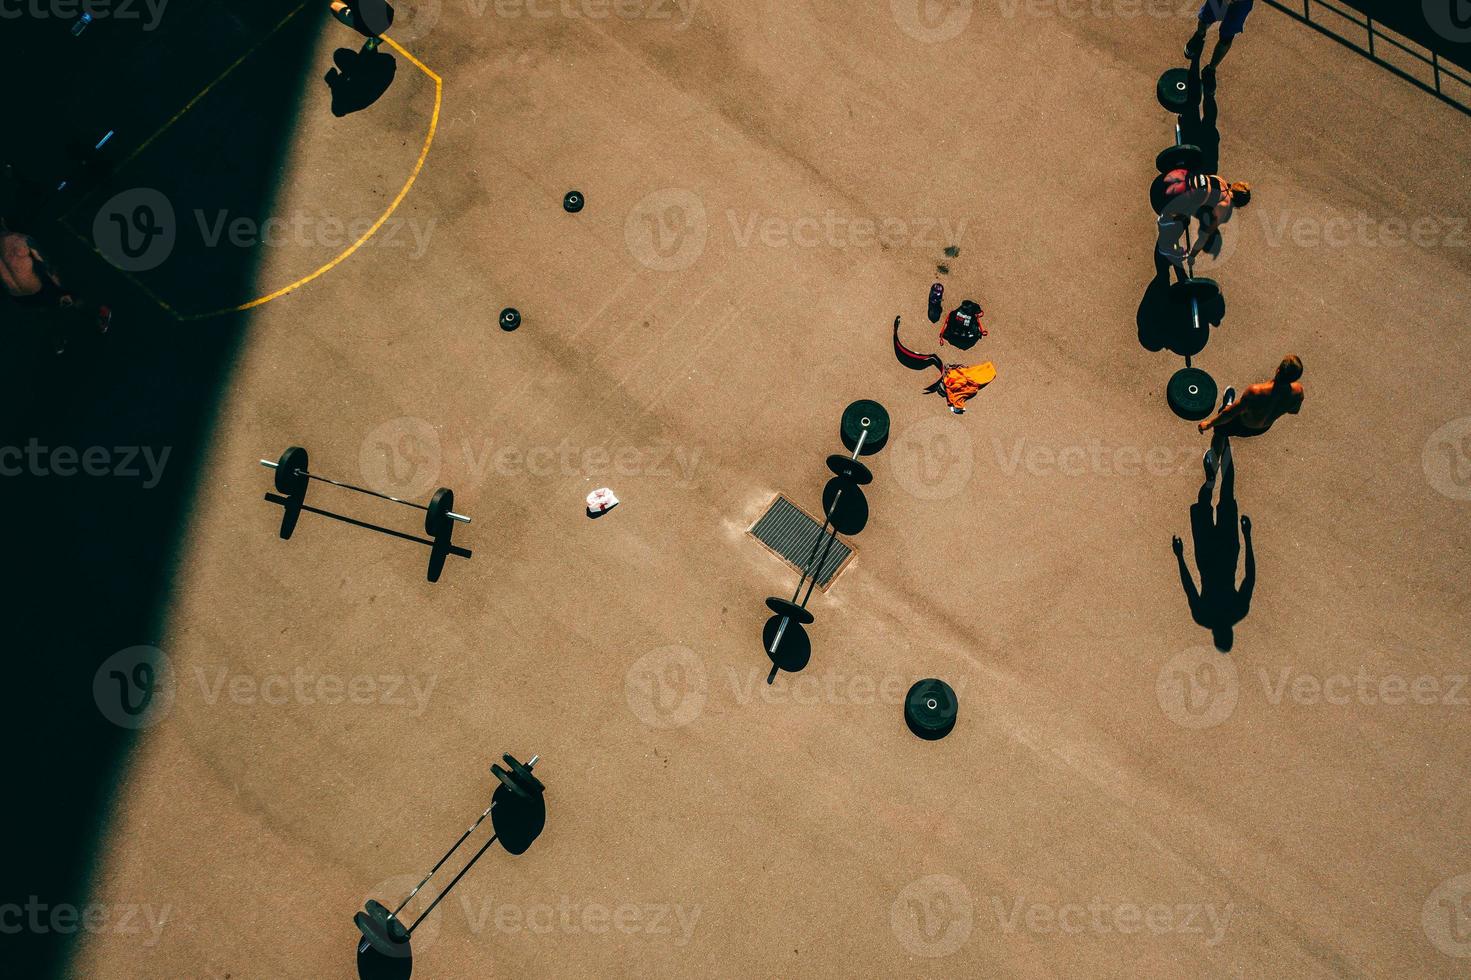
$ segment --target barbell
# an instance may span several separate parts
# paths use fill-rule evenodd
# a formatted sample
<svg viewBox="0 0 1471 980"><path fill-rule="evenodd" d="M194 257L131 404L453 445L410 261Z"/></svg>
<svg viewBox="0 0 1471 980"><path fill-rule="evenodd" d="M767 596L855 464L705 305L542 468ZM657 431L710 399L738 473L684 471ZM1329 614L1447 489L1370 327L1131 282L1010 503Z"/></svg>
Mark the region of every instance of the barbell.
<svg viewBox="0 0 1471 980"><path fill-rule="evenodd" d="M1156 164L1161 176L1173 170L1183 168L1195 173L1203 162L1203 154L1199 147L1183 143L1180 115L1190 104L1190 69L1172 68L1163 73L1157 85L1157 96L1161 105L1175 115L1175 145L1157 155ZM1185 367L1174 373L1166 386L1167 400L1173 410L1185 418L1197 421L1207 416L1214 406L1217 389L1216 383L1207 372L1193 366L1187 356ZM1176 303L1189 306L1192 326L1197 333L1202 329L1201 311L1203 304L1219 302L1222 294L1219 285L1213 278L1195 276L1194 259L1189 258L1187 278L1170 283L1169 294ZM1193 248L1190 229L1191 215L1182 215L1187 255ZM1168 209L1168 201L1162 199L1161 213Z"/></svg>
<svg viewBox="0 0 1471 980"><path fill-rule="evenodd" d="M813 614L805 608L817 580L816 571L824 560L837 534L837 527L828 532L844 492L872 482L872 472L859 458L872 437L870 453L882 446L889 432L890 420L886 409L879 403L869 400L860 400L849 405L844 411L840 425L840 432L846 442L853 442L852 455L832 454L825 463L836 476L836 489L830 504L825 510L825 518L791 600L768 596L766 606L782 618L767 651L774 658L792 619L805 626L814 622ZM807 594L797 603L804 584L808 584ZM774 667L767 683L773 682L778 668ZM820 548L826 537L828 548Z"/></svg>
<svg viewBox="0 0 1471 980"><path fill-rule="evenodd" d="M374 899L367 900L364 910L354 914L354 923L363 937L358 947L359 954L363 954L371 947L383 955L399 958L411 957L410 938L413 932L500 835L493 835L412 923L406 926L397 916L454 853L471 835L500 802L493 798L491 803L393 911ZM540 759L535 754L524 765L507 753L501 757L509 769L492 764L491 771L508 791L519 799L524 800L541 797L545 787L531 772Z"/></svg>
<svg viewBox="0 0 1471 980"><path fill-rule="evenodd" d="M275 471L274 482L276 490L287 497L295 499L303 496L308 482L313 480L418 509L426 512L424 527L427 534L437 539L449 529L449 521L471 523L471 517L454 512L454 495L451 489L442 487L435 490L428 504L421 504L378 491L312 473L308 470L309 458L307 451L298 445L286 449L277 461L261 459L260 464Z"/></svg>

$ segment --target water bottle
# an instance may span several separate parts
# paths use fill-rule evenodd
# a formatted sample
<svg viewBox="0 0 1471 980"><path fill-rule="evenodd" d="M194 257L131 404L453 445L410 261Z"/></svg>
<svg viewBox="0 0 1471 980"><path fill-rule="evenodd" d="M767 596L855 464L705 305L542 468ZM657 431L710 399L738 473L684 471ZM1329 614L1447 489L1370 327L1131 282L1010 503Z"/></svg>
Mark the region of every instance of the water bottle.
<svg viewBox="0 0 1471 980"><path fill-rule="evenodd" d="M943 310L943 300L944 288L942 283L936 281L930 290L928 302L928 315L931 323L938 323Z"/></svg>
<svg viewBox="0 0 1471 980"><path fill-rule="evenodd" d="M76 37L81 35L84 30L93 22L93 15L89 13L84 12L74 25L71 31L72 36Z"/></svg>

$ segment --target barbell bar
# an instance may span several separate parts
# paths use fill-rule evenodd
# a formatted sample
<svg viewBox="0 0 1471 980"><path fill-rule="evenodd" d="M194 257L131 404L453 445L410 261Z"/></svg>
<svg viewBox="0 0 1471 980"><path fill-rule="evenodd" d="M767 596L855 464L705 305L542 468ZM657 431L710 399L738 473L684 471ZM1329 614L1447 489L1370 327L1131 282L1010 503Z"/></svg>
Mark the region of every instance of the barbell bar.
<svg viewBox="0 0 1471 980"><path fill-rule="evenodd" d="M494 834L455 876L426 909L417 916L412 924L404 926L397 916L453 854L473 833L500 802L493 799L491 803L391 913L381 903L370 899L366 904L365 912L358 912L353 919L364 937L357 948L360 955L374 945L390 955L403 955L410 937L414 931L498 837ZM506 777L497 765L492 765L491 770L504 785L518 797L525 798L541 793L544 787L530 772L539 761L539 755L533 755L524 766L508 754L502 757L511 768Z"/></svg>
<svg viewBox="0 0 1471 980"><path fill-rule="evenodd" d="M437 535L442 528L442 520L447 519L469 524L471 517L453 511L453 492L448 488L438 488L427 505L404 499L378 491L312 473L308 470L308 456L306 450L297 446L287 448L278 461L259 459L261 465L276 471L275 484L277 490L290 497L300 496L306 485L301 480L314 480L418 509L427 512L425 527L427 533Z"/></svg>

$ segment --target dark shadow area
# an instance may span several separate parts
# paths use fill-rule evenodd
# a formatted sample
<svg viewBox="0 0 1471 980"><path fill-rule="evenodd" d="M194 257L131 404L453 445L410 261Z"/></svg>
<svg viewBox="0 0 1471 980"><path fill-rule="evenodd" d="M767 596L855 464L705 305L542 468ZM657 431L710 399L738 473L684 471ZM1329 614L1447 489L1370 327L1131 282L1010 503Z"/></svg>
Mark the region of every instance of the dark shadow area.
<svg viewBox="0 0 1471 980"><path fill-rule="evenodd" d="M1234 629L1248 614L1255 582L1255 560L1249 518L1240 516L1234 494L1235 462L1228 462L1219 474L1220 500L1213 510L1211 501L1213 488L1209 483L1202 485L1197 500L1190 509L1193 545L1200 582L1198 590L1185 560L1182 540L1177 536L1171 540L1182 584L1193 620L1210 631L1217 650L1228 653L1234 645ZM1236 579L1243 537L1246 549L1244 574L1239 590Z"/></svg>
<svg viewBox="0 0 1471 980"><path fill-rule="evenodd" d="M396 74L396 59L382 50L373 51L339 48L333 53L334 67L328 71L324 79L332 94L332 114L341 117L367 108L375 103L391 86Z"/></svg>
<svg viewBox="0 0 1471 980"><path fill-rule="evenodd" d="M1167 349L1178 356L1192 358L1200 353L1209 341L1211 328L1220 326L1225 318L1227 305L1223 294L1214 301L1202 305L1200 311L1200 329L1196 329L1189 303L1181 303L1171 292L1171 284L1176 278L1169 263L1155 251L1154 256L1156 274L1147 287L1136 313L1136 324L1139 343L1146 350L1153 352Z"/></svg>
<svg viewBox="0 0 1471 980"><path fill-rule="evenodd" d="M1181 143L1195 145L1202 150L1201 170L1206 173L1214 174L1219 172L1221 136L1218 127L1219 110L1215 87L1202 86L1198 60L1192 64L1189 72L1187 96L1188 100L1187 110L1179 115ZM1161 208L1157 208L1155 213L1160 213Z"/></svg>
<svg viewBox="0 0 1471 980"><path fill-rule="evenodd" d="M412 973L413 966L412 955L392 956L379 952L370 945L365 950L361 949L357 952L357 969L360 980L408 980Z"/></svg>
<svg viewBox="0 0 1471 980"><path fill-rule="evenodd" d="M809 664L811 653L811 640L804 627L795 621L789 621L775 652L771 652L773 643L779 630L782 616L772 616L763 627L762 648L772 661L772 668L768 678L768 683L772 682L779 671L800 672Z"/></svg>
<svg viewBox="0 0 1471 980"><path fill-rule="evenodd" d="M1368 58L1382 68L1470 115L1466 85L1443 79L1448 74L1464 80L1471 76L1471 15L1463 0L1426 0L1422 3L1403 0L1334 0L1340 6L1359 15L1340 13L1318 0L1264 0L1268 5ZM1405 47L1382 30L1386 27L1430 52Z"/></svg>
<svg viewBox="0 0 1471 980"><path fill-rule="evenodd" d="M227 115L213 111L211 94L131 164L111 169L77 160L74 152L114 130L107 160L122 161L297 7L300 0L261 0L243 5L201 0L170 6L155 24L137 4L138 19L101 17L77 38L51 4L47 16L7 16L0 27L0 59L23 93L9 101L0 161L13 164L20 193L10 209L19 229L33 236L71 289L115 308L114 328L106 338L58 357L35 347L38 330L0 302L0 354L9 371L0 406L4 504L12 516L7 549L24 559L24 573L10 576L11 632L13 698L6 724L32 747L11 755L3 835L9 846L0 904L34 899L52 908L87 908L100 847L105 842L137 732L104 716L107 685L93 685L109 656L137 644L157 644L167 621L179 549L196 491L196 482L248 323L246 315L181 325L57 220L71 207L70 226L90 237L102 203L123 189L191 179L201 159L233 158L229 206L268 214L294 133L304 86L320 75L312 60L325 11L312 4L286 25L238 71L250 73ZM25 930L4 937L6 975L40 979L70 975L76 930ZM250 296L256 259L251 254L211 270L210 288L221 296ZM93 470L78 469L70 454L93 460ZM208 201L214 190L201 184L196 196Z"/></svg>
<svg viewBox="0 0 1471 980"><path fill-rule="evenodd" d="M268 491L262 498L283 508L283 516L279 536L284 540L289 539L294 532L300 513L306 512L393 537L429 546L431 550L429 581L437 581L446 557L450 555L468 559L474 557L471 550L455 546L451 542L452 530L432 539L375 524L305 504L303 499L298 497L287 497Z"/></svg>
<svg viewBox="0 0 1471 980"><path fill-rule="evenodd" d="M544 793L535 793L527 797L518 796L502 785L495 790L491 800L495 805L491 813L492 826L502 847L511 855L519 855L525 852L542 832L546 822L546 810Z"/></svg>
<svg viewBox="0 0 1471 980"><path fill-rule="evenodd" d="M860 487L841 477L833 477L825 486L822 497L824 513L829 515L830 523L838 534L849 536L858 534L865 528L869 518L869 506L865 495Z"/></svg>

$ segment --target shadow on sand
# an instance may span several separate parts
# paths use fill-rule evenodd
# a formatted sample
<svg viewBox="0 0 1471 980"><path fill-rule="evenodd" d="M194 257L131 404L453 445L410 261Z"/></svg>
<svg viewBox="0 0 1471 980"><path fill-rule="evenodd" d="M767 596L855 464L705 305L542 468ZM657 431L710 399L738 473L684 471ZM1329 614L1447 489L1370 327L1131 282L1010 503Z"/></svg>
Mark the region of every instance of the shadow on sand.
<svg viewBox="0 0 1471 980"><path fill-rule="evenodd" d="M1208 482L1203 484L1190 512L1194 554L1200 581L1198 590L1185 559L1182 539L1175 537L1172 542L1181 581L1193 620L1200 626L1211 631L1214 644L1220 652L1229 652L1234 644L1234 629L1248 614L1254 588L1256 571L1250 519L1240 515L1234 493L1235 467L1227 449L1228 462L1219 476L1221 487L1219 503L1212 509L1213 486ZM1246 550L1244 576L1238 590L1236 579L1243 537Z"/></svg>

